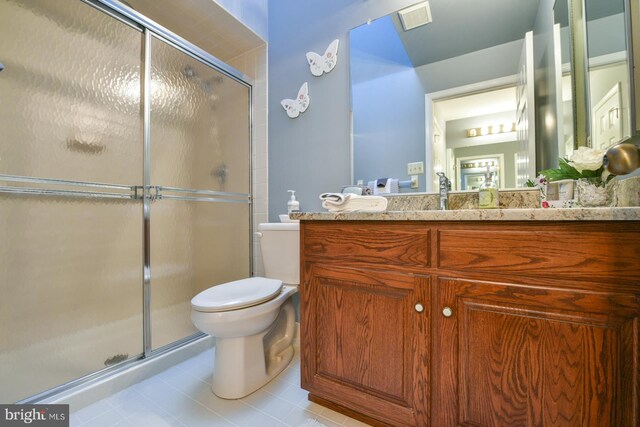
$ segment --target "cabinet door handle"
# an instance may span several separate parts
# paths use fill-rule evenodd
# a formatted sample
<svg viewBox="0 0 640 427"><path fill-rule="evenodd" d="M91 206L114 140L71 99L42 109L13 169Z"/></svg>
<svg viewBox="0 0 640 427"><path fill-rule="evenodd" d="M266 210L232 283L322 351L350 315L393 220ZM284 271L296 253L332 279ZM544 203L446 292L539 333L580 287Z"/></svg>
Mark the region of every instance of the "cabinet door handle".
<svg viewBox="0 0 640 427"><path fill-rule="evenodd" d="M444 307L442 311L444 317L451 317L453 313L453 310L449 307Z"/></svg>
<svg viewBox="0 0 640 427"><path fill-rule="evenodd" d="M418 303L414 306L416 312L421 313L424 311L424 306L422 304Z"/></svg>

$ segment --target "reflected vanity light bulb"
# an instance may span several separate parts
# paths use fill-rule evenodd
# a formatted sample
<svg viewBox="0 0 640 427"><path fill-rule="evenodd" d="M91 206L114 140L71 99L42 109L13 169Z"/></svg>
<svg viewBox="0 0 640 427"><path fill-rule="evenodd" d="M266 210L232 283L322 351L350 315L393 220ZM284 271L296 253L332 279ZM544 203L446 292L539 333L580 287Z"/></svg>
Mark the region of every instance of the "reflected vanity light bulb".
<svg viewBox="0 0 640 427"><path fill-rule="evenodd" d="M484 136L485 135L487 135L489 131L488 127L484 126L480 128L480 134Z"/></svg>
<svg viewBox="0 0 640 427"><path fill-rule="evenodd" d="M491 131L491 134L496 134L500 133L500 125L495 124L490 127Z"/></svg>

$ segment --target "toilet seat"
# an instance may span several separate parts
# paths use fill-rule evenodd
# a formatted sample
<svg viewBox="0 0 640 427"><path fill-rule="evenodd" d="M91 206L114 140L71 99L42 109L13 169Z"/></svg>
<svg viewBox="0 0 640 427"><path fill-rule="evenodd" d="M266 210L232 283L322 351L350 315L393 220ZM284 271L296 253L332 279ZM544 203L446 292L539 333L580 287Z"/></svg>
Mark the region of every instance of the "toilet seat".
<svg viewBox="0 0 640 427"><path fill-rule="evenodd" d="M257 305L273 299L281 292L283 285L282 281L274 279L270 279L259 277L251 277L253 278L244 279L226 283L212 287L198 294L191 301L192 309L203 312L221 312L241 309Z"/></svg>

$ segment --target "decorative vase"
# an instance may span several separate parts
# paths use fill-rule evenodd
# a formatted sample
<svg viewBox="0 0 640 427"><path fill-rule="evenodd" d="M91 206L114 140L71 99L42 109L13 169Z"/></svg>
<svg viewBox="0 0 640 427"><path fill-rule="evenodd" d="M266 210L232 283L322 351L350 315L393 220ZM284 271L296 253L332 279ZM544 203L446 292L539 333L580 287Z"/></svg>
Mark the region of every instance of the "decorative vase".
<svg viewBox="0 0 640 427"><path fill-rule="evenodd" d="M606 183L599 178L581 178L576 181L576 185L578 197L578 205L585 207L608 207L615 206L616 202L616 195L617 181L613 179Z"/></svg>

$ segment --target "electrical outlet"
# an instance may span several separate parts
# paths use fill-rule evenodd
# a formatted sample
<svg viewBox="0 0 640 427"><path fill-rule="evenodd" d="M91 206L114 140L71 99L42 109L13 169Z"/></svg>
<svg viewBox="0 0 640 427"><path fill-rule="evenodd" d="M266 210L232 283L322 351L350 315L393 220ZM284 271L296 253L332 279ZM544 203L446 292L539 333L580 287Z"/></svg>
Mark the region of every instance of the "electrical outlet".
<svg viewBox="0 0 640 427"><path fill-rule="evenodd" d="M418 175L415 175L411 176L411 188L414 189L418 189L419 187L419 177Z"/></svg>
<svg viewBox="0 0 640 427"><path fill-rule="evenodd" d="M411 163L408 163L408 175L424 174L424 163L422 162L415 162Z"/></svg>

